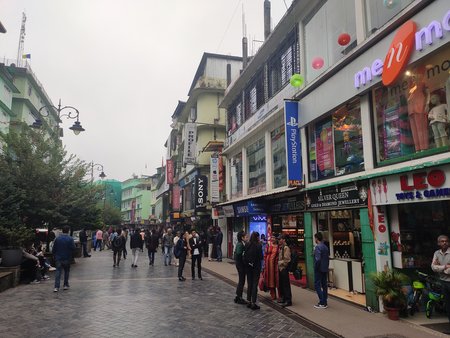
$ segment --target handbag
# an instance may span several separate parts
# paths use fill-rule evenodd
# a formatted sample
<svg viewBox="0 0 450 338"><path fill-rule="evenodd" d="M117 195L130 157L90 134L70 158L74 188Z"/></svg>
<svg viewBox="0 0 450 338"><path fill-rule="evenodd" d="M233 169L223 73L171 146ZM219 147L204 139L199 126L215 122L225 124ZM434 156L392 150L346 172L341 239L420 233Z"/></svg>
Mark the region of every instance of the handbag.
<svg viewBox="0 0 450 338"><path fill-rule="evenodd" d="M258 285L260 290L264 292L267 292L268 291L265 281L264 277L264 273L262 272L261 272Z"/></svg>

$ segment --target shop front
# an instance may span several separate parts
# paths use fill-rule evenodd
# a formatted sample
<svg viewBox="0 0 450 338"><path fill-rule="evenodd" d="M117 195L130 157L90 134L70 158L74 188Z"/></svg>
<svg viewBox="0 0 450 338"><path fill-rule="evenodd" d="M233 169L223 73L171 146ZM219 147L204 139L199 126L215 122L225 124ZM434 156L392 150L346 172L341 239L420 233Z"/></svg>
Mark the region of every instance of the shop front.
<svg viewBox="0 0 450 338"><path fill-rule="evenodd" d="M288 235L288 245L299 255L299 264L304 273L306 271L305 258L304 231L304 217L303 213L305 209L304 194L287 198L271 199L270 202L266 201L268 216L268 223L267 230L268 236Z"/></svg>
<svg viewBox="0 0 450 338"><path fill-rule="evenodd" d="M378 184L378 181L385 182L386 189L382 194L379 190L373 190L372 194L377 253L377 268L391 267L391 261L393 267L401 270L412 277L416 277L415 271L431 272L430 266L434 251L438 249L437 238L441 234L449 236L450 232L450 187L450 164L425 168L371 180L371 184Z"/></svg>
<svg viewBox="0 0 450 338"><path fill-rule="evenodd" d="M363 236L371 237L371 230L369 225L367 207L368 191L367 182L354 183L316 190L307 191L305 221L305 242L306 252L312 254L306 256L308 278L310 287L312 287L313 275L313 258L312 253L313 249L314 233L322 232L326 244L330 250L330 264L329 283L332 288L344 291L335 294L348 300L347 294L365 294L365 278L364 263L373 256L374 246L370 244L370 240L363 241ZM360 297L356 302L365 304L365 297Z"/></svg>

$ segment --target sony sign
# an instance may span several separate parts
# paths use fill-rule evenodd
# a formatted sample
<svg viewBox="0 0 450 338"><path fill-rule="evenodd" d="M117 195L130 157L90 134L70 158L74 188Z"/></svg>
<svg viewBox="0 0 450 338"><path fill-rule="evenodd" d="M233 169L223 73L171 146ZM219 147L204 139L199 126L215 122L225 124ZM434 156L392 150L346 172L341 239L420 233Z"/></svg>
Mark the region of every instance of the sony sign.
<svg viewBox="0 0 450 338"><path fill-rule="evenodd" d="M208 179L207 177L202 175L203 176L197 176L196 178L195 191L195 207L196 209L205 207L207 202L207 197L208 193L207 188L207 183Z"/></svg>
<svg viewBox="0 0 450 338"><path fill-rule="evenodd" d="M380 59L374 60L370 66L365 67L354 75L354 87L358 89L363 86L372 81L373 77L382 76L383 85L388 86L392 84L407 65L411 54L413 50L420 51L424 50L424 44L429 45L433 44L433 39L441 39L444 35L444 31L450 32L450 9L444 16L441 23L435 20L430 23L418 31L415 23L411 20L407 21L397 32L390 46L384 62Z"/></svg>

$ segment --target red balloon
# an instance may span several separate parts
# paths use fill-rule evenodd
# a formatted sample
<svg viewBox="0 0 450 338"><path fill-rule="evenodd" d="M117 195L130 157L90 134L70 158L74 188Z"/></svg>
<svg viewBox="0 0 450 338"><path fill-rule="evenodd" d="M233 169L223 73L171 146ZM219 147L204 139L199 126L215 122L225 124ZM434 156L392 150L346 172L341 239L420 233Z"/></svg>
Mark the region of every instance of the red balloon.
<svg viewBox="0 0 450 338"><path fill-rule="evenodd" d="M387 230L385 225L379 225L378 229L380 233L383 233Z"/></svg>
<svg viewBox="0 0 450 338"><path fill-rule="evenodd" d="M324 62L323 58L319 57L315 57L312 61L312 67L317 70L318 69L322 68L324 64Z"/></svg>
<svg viewBox="0 0 450 338"><path fill-rule="evenodd" d="M351 40L351 38L349 34L347 33L343 33L339 35L338 39L338 43L342 46L344 46L348 44Z"/></svg>

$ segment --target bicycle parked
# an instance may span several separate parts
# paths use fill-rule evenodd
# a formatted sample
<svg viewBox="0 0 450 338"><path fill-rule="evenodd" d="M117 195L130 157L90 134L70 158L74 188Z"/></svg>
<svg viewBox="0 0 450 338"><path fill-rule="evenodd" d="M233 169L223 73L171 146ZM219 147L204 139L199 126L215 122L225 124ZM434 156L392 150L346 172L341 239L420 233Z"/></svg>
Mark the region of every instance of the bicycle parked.
<svg viewBox="0 0 450 338"><path fill-rule="evenodd" d="M420 311L420 305L425 303L425 311L427 318L430 318L435 310L441 313L445 312L444 297L442 293L442 287L440 281L435 277L431 275L418 271L416 272L418 276L418 280L413 281L413 295L411 300L408 305L410 315L414 315L415 311Z"/></svg>

